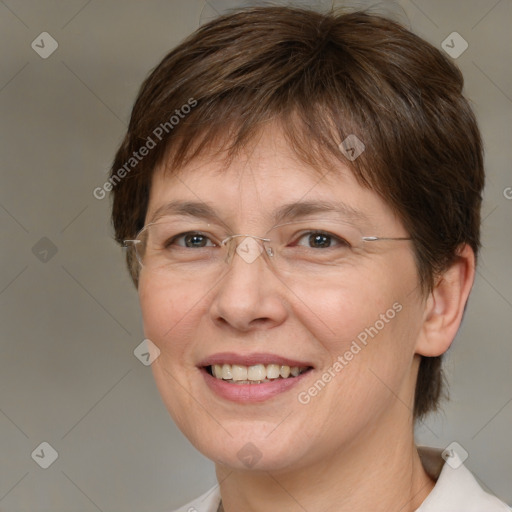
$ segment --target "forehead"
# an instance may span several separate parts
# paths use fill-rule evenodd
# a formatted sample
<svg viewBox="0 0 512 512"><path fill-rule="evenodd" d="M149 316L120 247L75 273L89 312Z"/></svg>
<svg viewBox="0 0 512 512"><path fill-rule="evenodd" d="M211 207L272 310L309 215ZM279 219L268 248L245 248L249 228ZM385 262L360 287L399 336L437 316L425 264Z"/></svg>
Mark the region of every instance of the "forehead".
<svg viewBox="0 0 512 512"><path fill-rule="evenodd" d="M339 161L313 166L301 160L290 147L279 131L269 129L242 152L230 160L226 160L226 154L213 149L205 152L183 166L176 172L163 165L156 169L152 179L149 204L146 220L151 221L158 215L177 211L180 202L198 203L195 208L199 215L210 209L222 217L234 217L240 219L262 217L270 221L279 213L293 213L306 214L308 207L312 214L337 209L350 218L361 222L373 219L393 217L390 210L381 198L373 191L360 185L351 170Z"/></svg>

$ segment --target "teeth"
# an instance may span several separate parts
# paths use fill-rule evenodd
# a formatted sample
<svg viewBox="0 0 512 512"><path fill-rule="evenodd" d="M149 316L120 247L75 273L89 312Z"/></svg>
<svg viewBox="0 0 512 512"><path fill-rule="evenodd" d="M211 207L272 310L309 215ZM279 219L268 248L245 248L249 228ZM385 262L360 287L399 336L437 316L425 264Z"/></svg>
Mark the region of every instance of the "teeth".
<svg viewBox="0 0 512 512"><path fill-rule="evenodd" d="M249 367L248 369L247 376L247 380L255 381L259 381L265 379L267 376L266 367L262 364L257 364L259 365L254 365Z"/></svg>
<svg viewBox="0 0 512 512"><path fill-rule="evenodd" d="M258 364L250 366L223 364L216 364L211 366L212 375L217 378L241 384L268 382L280 378L285 379L291 377L296 377L308 369L307 367L302 367L273 364L266 365Z"/></svg>
<svg viewBox="0 0 512 512"><path fill-rule="evenodd" d="M275 364L268 364L266 368L266 373L267 379L275 379L280 377L280 369L279 365Z"/></svg>
<svg viewBox="0 0 512 512"><path fill-rule="evenodd" d="M232 378L234 381L238 381L247 380L248 378L248 370L246 366L236 365L232 365L231 368L232 374Z"/></svg>
<svg viewBox="0 0 512 512"><path fill-rule="evenodd" d="M225 365L222 365L222 371L221 375L220 375L222 379L231 379L233 378L231 365L227 364L223 364Z"/></svg>

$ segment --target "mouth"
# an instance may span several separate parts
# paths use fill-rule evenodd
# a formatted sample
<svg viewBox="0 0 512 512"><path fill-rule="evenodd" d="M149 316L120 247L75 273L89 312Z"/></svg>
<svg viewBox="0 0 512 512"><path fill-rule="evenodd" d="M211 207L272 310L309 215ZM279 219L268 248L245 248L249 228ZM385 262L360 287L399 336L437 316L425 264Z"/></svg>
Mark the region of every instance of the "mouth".
<svg viewBox="0 0 512 512"><path fill-rule="evenodd" d="M271 382L278 380L293 379L313 368L309 366L292 366L275 363L267 364L259 363L248 366L244 365L224 363L220 364L209 365L204 368L208 374L215 378L231 384L242 385L259 384Z"/></svg>
<svg viewBox="0 0 512 512"><path fill-rule="evenodd" d="M241 355L230 353L222 353L210 357L199 365L202 374L208 387L216 396L233 402L244 403L261 402L282 394L297 386L314 368L310 363L294 360L270 354L259 354Z"/></svg>

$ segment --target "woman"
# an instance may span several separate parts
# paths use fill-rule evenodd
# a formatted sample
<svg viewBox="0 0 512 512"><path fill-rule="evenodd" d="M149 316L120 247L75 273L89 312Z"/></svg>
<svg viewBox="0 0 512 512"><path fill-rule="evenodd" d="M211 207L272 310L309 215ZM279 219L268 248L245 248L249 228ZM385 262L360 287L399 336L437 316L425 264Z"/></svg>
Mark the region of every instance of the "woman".
<svg viewBox="0 0 512 512"><path fill-rule="evenodd" d="M462 463L464 456L458 444L442 452L415 447L413 423L436 408L442 394L441 359L457 333L474 278L479 242L480 207L484 176L480 135L472 112L462 93L462 75L438 50L392 21L364 13L335 15L290 8L255 8L216 19L200 29L165 57L144 83L135 104L126 136L116 156L110 179L116 240L127 247L128 267L138 290L156 383L173 420L198 450L215 462L219 486L180 510L225 512L276 510L299 511L509 511L504 503L484 492Z"/></svg>

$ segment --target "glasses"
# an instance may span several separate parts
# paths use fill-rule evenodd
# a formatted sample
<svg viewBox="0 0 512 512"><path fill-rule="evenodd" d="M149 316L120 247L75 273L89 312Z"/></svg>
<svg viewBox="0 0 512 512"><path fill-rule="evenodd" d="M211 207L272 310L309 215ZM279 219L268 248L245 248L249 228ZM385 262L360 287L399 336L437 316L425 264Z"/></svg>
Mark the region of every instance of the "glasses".
<svg viewBox="0 0 512 512"><path fill-rule="evenodd" d="M346 221L329 219L311 219L290 222L274 226L262 237L246 234L229 234L220 226L194 222L163 220L146 225L133 240L125 240L123 246L134 249L141 267L149 271L183 276L189 274L201 277L217 275L230 265L235 253L248 264L254 263L261 255L275 272L283 276L305 277L312 280L325 278L329 279L333 272L351 268L365 257L384 247L387 242L412 240L410 237L391 237L363 236L359 228Z"/></svg>

